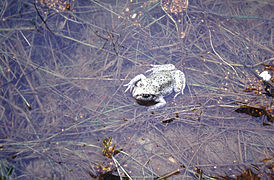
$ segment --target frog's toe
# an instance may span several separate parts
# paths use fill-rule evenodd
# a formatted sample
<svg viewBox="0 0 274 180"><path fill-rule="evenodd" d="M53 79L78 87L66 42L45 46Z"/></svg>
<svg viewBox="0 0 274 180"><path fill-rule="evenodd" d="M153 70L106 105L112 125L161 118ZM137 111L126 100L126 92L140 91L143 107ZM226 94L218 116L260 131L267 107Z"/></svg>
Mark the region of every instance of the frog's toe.
<svg viewBox="0 0 274 180"><path fill-rule="evenodd" d="M182 92L177 92L174 96L173 100L174 99L175 101L175 98Z"/></svg>
<svg viewBox="0 0 274 180"><path fill-rule="evenodd" d="M181 91L182 96L184 93L184 86Z"/></svg>
<svg viewBox="0 0 274 180"><path fill-rule="evenodd" d="M131 92L133 88L133 84L132 86L129 82L128 84L123 85L128 87L126 88L125 92L127 92L129 90Z"/></svg>

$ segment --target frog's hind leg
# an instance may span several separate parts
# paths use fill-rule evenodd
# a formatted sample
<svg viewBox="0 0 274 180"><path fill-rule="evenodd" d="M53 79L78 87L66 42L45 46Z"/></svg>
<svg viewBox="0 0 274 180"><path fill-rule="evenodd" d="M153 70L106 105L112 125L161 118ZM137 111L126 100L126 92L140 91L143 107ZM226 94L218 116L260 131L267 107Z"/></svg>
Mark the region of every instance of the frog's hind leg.
<svg viewBox="0 0 274 180"><path fill-rule="evenodd" d="M174 65L172 64L157 65L152 65L151 63L152 68L145 72L152 72L150 71L154 72L163 71L168 71L175 70L176 69Z"/></svg>
<svg viewBox="0 0 274 180"><path fill-rule="evenodd" d="M138 82L140 80L146 79L146 77L142 74L140 74L136 76L129 82L130 83L123 85L128 87L127 88L125 91L126 93L129 89L131 93L132 91L132 89L136 86L136 82Z"/></svg>
<svg viewBox="0 0 274 180"><path fill-rule="evenodd" d="M185 88L186 84L185 76L184 73L178 70L175 72L174 73L174 82L175 80L174 90L176 94L175 93L174 100L180 93L183 94L185 93L183 92Z"/></svg>

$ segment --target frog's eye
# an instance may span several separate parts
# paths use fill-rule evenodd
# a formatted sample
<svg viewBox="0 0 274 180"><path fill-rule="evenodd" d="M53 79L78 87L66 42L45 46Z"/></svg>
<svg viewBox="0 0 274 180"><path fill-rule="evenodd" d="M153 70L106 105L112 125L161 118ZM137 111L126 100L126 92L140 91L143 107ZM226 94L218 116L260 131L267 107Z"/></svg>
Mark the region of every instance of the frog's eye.
<svg viewBox="0 0 274 180"><path fill-rule="evenodd" d="M135 82L135 86L142 86L142 83L140 81L142 80L139 80Z"/></svg>

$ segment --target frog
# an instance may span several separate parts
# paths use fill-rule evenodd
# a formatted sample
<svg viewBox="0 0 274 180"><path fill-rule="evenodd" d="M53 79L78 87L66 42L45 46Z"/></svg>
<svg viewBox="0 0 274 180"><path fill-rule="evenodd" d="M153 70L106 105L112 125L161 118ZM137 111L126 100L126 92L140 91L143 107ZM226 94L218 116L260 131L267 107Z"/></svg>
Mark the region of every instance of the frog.
<svg viewBox="0 0 274 180"><path fill-rule="evenodd" d="M140 74L131 79L129 83L125 84L126 88L125 92L130 91L133 97L139 105L148 106L148 111L155 110L164 107L167 103L164 98L169 95L170 95L174 90L175 94L173 98L175 100L176 97L181 94L183 95L186 84L185 74L180 70L176 68L173 64L164 64L162 65L151 65L152 68L145 72L147 73L151 72L146 77L144 74Z"/></svg>

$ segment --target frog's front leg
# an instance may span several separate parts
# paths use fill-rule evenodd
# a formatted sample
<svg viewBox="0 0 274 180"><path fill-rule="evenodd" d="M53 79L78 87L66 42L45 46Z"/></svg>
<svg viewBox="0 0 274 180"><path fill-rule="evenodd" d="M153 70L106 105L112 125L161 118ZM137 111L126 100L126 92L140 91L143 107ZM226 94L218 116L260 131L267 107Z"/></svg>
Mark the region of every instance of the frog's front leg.
<svg viewBox="0 0 274 180"><path fill-rule="evenodd" d="M152 111L152 110L160 108L165 106L166 104L166 102L164 98L162 97L164 96L161 96L156 99L156 100L158 103L149 107L148 110L148 111Z"/></svg>
<svg viewBox="0 0 274 180"><path fill-rule="evenodd" d="M150 71L154 72L163 71L168 71L175 70L176 69L174 65L172 64L158 65L152 65L151 63L152 68L145 72L152 72Z"/></svg>
<svg viewBox="0 0 274 180"><path fill-rule="evenodd" d="M129 83L124 85L125 86L127 86L127 89L125 91L126 93L129 89L131 93L133 89L136 85L136 82L140 81L138 80L143 80L147 78L142 74L140 74L138 75L132 79Z"/></svg>

